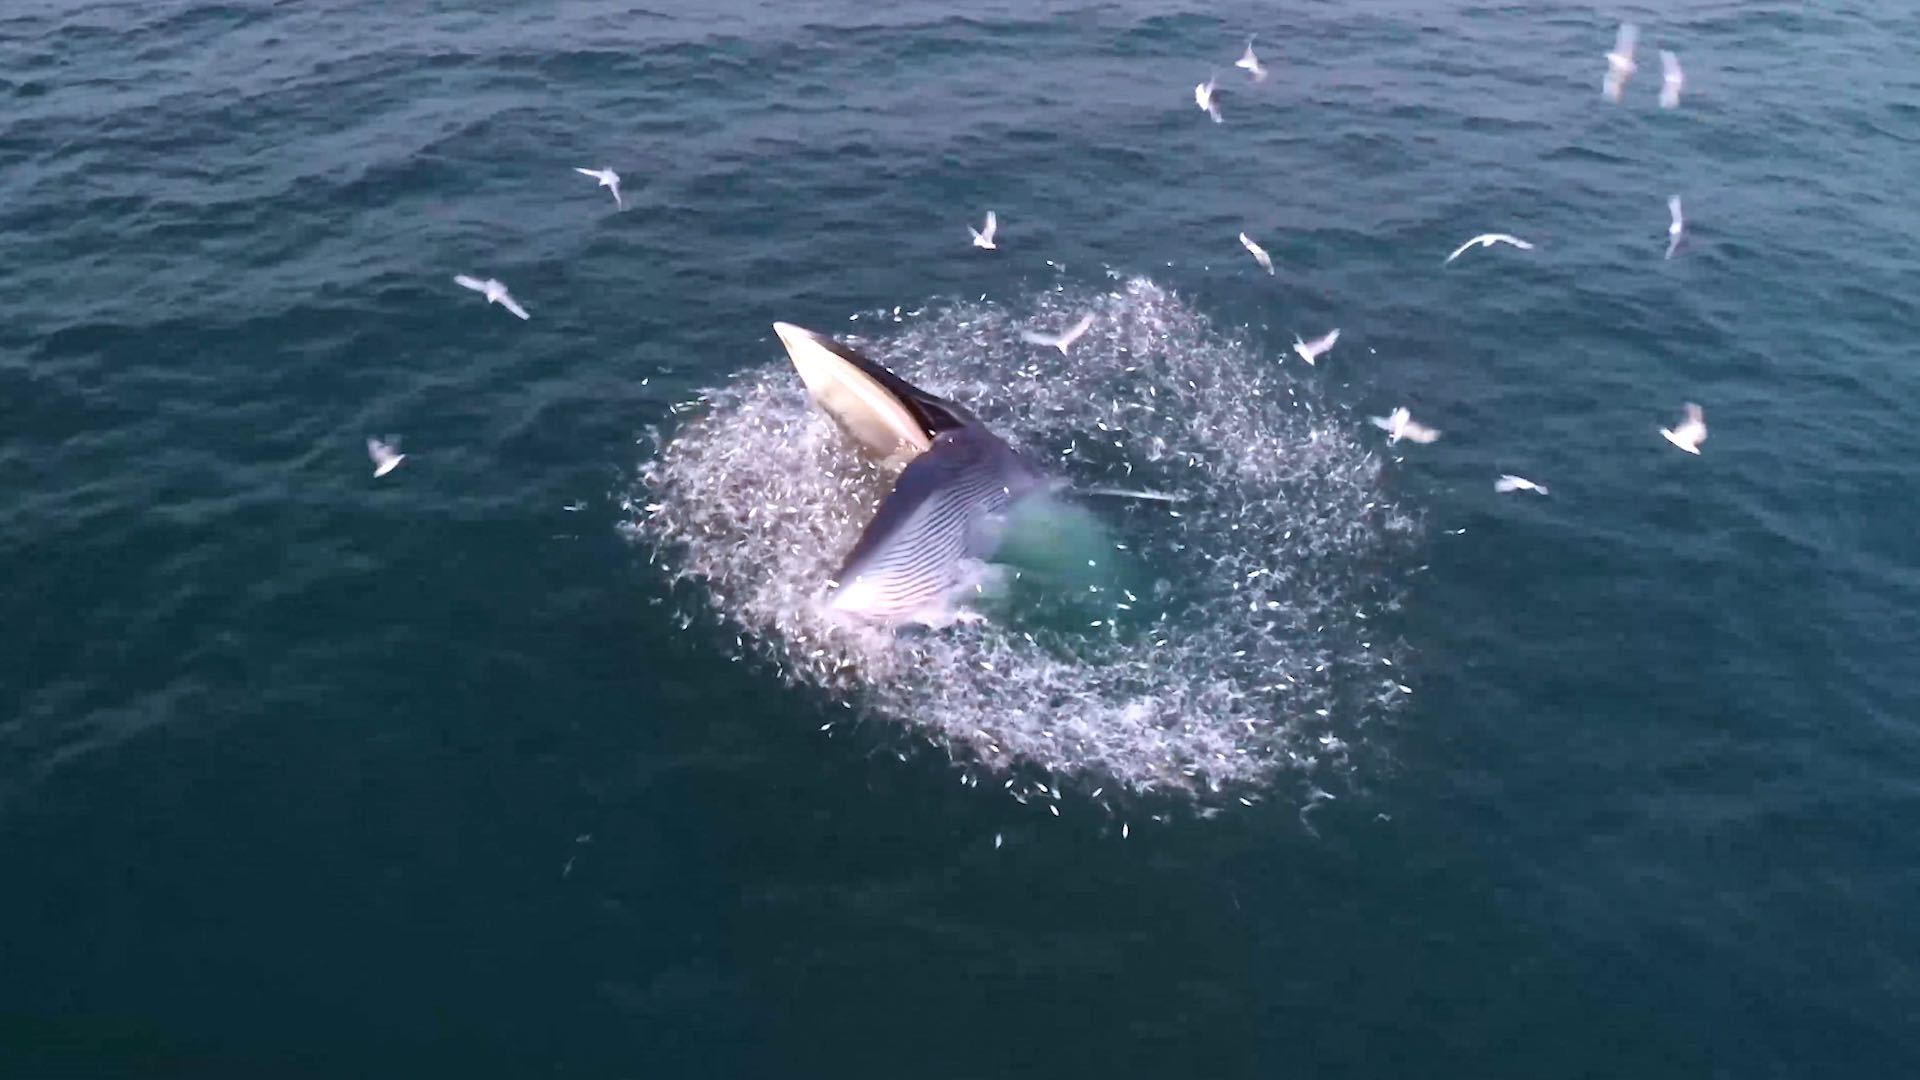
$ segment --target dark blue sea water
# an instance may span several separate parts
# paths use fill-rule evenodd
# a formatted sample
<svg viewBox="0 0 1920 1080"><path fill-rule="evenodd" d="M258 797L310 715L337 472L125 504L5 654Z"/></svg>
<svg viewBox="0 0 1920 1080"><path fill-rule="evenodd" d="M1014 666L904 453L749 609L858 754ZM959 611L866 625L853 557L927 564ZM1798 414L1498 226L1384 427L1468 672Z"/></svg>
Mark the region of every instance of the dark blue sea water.
<svg viewBox="0 0 1920 1080"><path fill-rule="evenodd" d="M1900 1077L1920 1072L1920 733L1912 407L1920 12L1895 0L1705 0L1600 8L1539 2L746 4L9 0L0 17L0 1076ZM1272 715L1273 728L1365 747L1333 766L1285 767L1220 807L1149 793L1103 808L1097 776L1062 776L1058 817L926 745L931 716L869 715L839 689L784 677L726 611L670 577L644 530L644 470L712 389L784 364L772 320L923 344L938 319L1083 301L1134 284L1184 321L1164 349L1220 348L1226 385L1270 363L1379 469L1359 490L1416 522L1326 597L1370 597L1410 693L1391 708ZM1602 57L1622 16L1642 23L1641 70L1619 106L1601 100ZM1446 437L1389 449L1365 419L1403 403ZM503 278L534 315L524 324L451 284L456 272ZM1704 404L1712 436L1695 459L1658 438L1686 400ZM1657 108L1657 47L1677 49L1690 75L1681 109ZM1311 371L1290 358L1291 335L1342 326L1341 345ZM375 482L363 439L399 432L409 459ZM1440 261L1463 238L1496 229L1537 244ZM1184 549L1206 565L1264 554L1220 533ZM570 168L604 164L627 177L626 213ZM1168 394L1147 433L1172 435L1205 401ZM1684 196L1692 237L1665 261L1666 196ZM1230 66L1251 33L1274 73L1258 86ZM964 225L998 211L1000 251L971 250ZM1549 498L1492 492L1502 471L1549 483ZM1209 71L1220 74L1220 126L1192 105ZM1270 278L1237 247L1243 229L1274 253ZM1245 492L1221 479L1195 514Z"/></svg>

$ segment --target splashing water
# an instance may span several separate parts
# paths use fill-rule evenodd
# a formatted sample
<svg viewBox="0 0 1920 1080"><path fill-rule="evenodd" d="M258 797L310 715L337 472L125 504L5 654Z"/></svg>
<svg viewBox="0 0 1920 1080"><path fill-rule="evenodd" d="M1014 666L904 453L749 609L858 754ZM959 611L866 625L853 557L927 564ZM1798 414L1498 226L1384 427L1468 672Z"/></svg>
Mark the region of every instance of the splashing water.
<svg viewBox="0 0 1920 1080"><path fill-rule="evenodd" d="M1245 796L1286 769L1348 768L1360 728L1403 697L1389 643L1374 639L1377 617L1395 606L1396 573L1417 526L1380 491L1382 459L1363 444L1356 424L1278 362L1219 332L1182 300L1148 281L1138 279L1109 294L1044 293L1024 318L989 303L959 305L906 320L891 338L849 341L911 382L968 406L999 434L1084 492L1105 488L1177 494L1179 501L1066 495L1081 506L1059 527L1038 528L1044 558L1018 558L1011 594L982 605L988 617L935 631L852 627L822 611L826 586L890 484L813 405L785 359L750 370L703 397L704 408L642 465L634 534L793 683L820 688L869 714L910 724L967 763L969 779L1002 775L1015 796L1060 794L1044 777L1074 776L1137 793L1164 792L1206 802ZM1021 341L1022 331L1054 330L1090 310L1097 320L1068 356Z"/></svg>

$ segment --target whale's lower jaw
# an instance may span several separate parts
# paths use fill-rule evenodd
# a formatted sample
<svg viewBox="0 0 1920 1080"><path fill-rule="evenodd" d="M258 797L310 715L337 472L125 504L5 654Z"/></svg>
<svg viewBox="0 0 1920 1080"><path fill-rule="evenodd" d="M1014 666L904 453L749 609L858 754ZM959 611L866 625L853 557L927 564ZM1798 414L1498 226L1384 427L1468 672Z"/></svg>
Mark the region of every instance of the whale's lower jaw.
<svg viewBox="0 0 1920 1080"><path fill-rule="evenodd" d="M913 607L902 608L891 604L878 583L863 578L833 589L825 601L825 608L830 614L847 622L885 626L904 626L917 625L938 629L951 625L962 617L960 587L949 589L945 594Z"/></svg>
<svg viewBox="0 0 1920 1080"><path fill-rule="evenodd" d="M916 625L937 630L957 624L983 621L985 617L968 605L984 595L998 595L1004 592L1008 569L973 559L961 559L956 579L942 596L916 607L901 609L891 607L877 582L862 578L844 586L836 584L824 602L825 612L849 624L900 627Z"/></svg>

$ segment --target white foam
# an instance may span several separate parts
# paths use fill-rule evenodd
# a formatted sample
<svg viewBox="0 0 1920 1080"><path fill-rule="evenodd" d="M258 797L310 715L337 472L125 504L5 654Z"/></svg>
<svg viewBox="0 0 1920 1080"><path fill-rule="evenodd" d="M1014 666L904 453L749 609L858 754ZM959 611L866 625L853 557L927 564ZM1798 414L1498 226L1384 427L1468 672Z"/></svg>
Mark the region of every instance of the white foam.
<svg viewBox="0 0 1920 1080"><path fill-rule="evenodd" d="M812 405L786 359L773 356L710 394L642 467L634 533L672 574L795 684L854 702L863 712L903 723L949 748L974 774L1011 772L1015 795L1057 797L1058 775L1086 776L1093 785L1224 801L1287 771L1345 769L1367 723L1400 700L1389 643L1373 640L1374 619L1393 606L1415 522L1380 490L1382 461L1347 411L1329 406L1313 388L1313 375L1220 334L1186 302L1146 280L1106 294L1045 293L1019 316L990 303L965 303L905 320L889 338L849 340L911 382L966 405L1009 441L1084 489L1115 486L1179 495L1181 502L1083 499L1106 525L1118 570L1073 586L1085 593L1047 614L998 611L936 631L888 631L848 624L823 610L827 582L873 512L888 483ZM1020 334L1088 310L1098 318L1068 357L1021 342Z"/></svg>

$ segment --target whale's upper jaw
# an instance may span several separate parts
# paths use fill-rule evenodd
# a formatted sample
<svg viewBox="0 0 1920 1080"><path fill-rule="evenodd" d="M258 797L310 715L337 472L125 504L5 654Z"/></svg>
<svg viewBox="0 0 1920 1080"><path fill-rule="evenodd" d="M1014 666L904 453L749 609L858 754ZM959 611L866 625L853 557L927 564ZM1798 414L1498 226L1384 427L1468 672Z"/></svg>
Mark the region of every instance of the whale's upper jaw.
<svg viewBox="0 0 1920 1080"><path fill-rule="evenodd" d="M846 345L792 324L776 321L775 330L814 401L861 446L892 467L899 468L929 448L935 435L973 422L972 416L955 404L921 390Z"/></svg>

